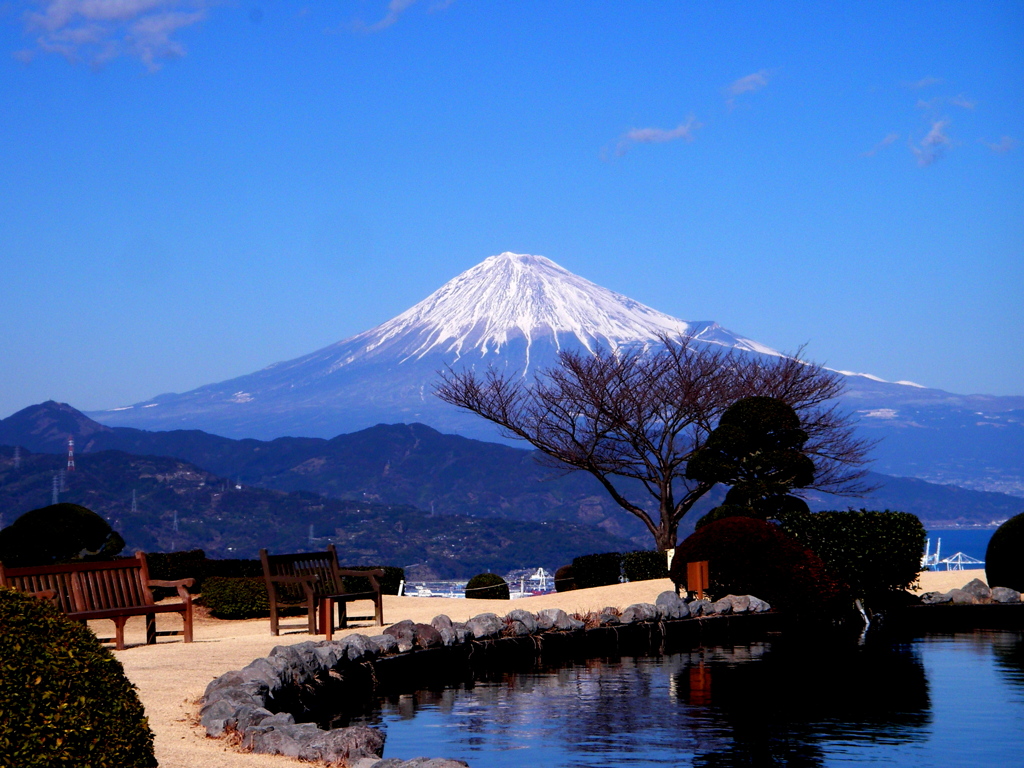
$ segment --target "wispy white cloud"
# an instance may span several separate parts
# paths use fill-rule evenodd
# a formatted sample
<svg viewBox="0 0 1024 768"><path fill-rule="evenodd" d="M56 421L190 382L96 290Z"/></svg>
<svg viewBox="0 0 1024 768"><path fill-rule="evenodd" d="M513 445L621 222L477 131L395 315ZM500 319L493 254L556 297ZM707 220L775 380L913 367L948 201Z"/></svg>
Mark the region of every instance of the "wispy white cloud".
<svg viewBox="0 0 1024 768"><path fill-rule="evenodd" d="M994 152L1001 154L1005 154L1016 148L1018 141L1007 135L1003 135L999 141L994 143L983 141L985 145Z"/></svg>
<svg viewBox="0 0 1024 768"><path fill-rule="evenodd" d="M33 8L22 15L26 32L34 38L35 48L15 52L15 58L28 62L39 52L60 54L72 62L85 61L96 67L122 55L135 56L152 71L158 69L162 60L186 55L186 47L171 35L206 19L207 7L215 0L35 0Z"/></svg>
<svg viewBox="0 0 1024 768"><path fill-rule="evenodd" d="M951 104L969 110L974 110L977 105L977 102L967 98L961 94L949 100Z"/></svg>
<svg viewBox="0 0 1024 768"><path fill-rule="evenodd" d="M862 153L861 157L871 157L875 155L880 151L892 144L899 139L899 134L895 133L889 133L880 141L869 150Z"/></svg>
<svg viewBox="0 0 1024 768"><path fill-rule="evenodd" d="M680 140L691 142L695 139L695 132L704 125L697 121L694 115L690 115L687 120L672 129L650 128L634 128L623 134L617 142L615 152L616 156L623 156L632 144L641 144L664 143Z"/></svg>
<svg viewBox="0 0 1024 768"><path fill-rule="evenodd" d="M759 71L735 80L726 87L727 103L730 107L734 106L736 97L742 94L757 91L767 86L771 77L771 73L767 70L763 69Z"/></svg>
<svg viewBox="0 0 1024 768"><path fill-rule="evenodd" d="M912 89L920 89L929 87L940 84L944 81L940 78L932 77L925 77L917 81L909 81L903 83L904 87Z"/></svg>
<svg viewBox="0 0 1024 768"><path fill-rule="evenodd" d="M387 7L387 11L384 17L374 24L366 27L366 31L371 32L375 32L383 30L391 26L396 23L403 12L417 2L417 0L390 0Z"/></svg>
<svg viewBox="0 0 1024 768"><path fill-rule="evenodd" d="M950 122L946 119L934 122L928 133L917 146L911 144L911 149L915 155L919 166L926 167L931 165L943 156L945 152L952 144L950 138L944 133Z"/></svg>

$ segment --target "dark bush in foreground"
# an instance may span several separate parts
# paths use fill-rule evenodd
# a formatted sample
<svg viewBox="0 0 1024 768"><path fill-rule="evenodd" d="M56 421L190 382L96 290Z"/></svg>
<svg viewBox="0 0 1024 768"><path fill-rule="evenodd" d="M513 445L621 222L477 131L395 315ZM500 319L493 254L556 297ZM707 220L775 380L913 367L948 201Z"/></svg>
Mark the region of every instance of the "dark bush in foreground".
<svg viewBox="0 0 1024 768"><path fill-rule="evenodd" d="M156 766L152 734L135 690L125 677L120 663L83 624L70 621L48 602L0 587L0 764L27 768L63 765L99 768L128 768Z"/></svg>
<svg viewBox="0 0 1024 768"><path fill-rule="evenodd" d="M1024 592L1024 512L1005 521L994 533L988 545L986 553L986 576L989 587L1001 586Z"/></svg>
<svg viewBox="0 0 1024 768"><path fill-rule="evenodd" d="M342 570L371 570L379 568L384 571L384 576L378 578L382 590L382 594L397 595L400 585L405 579L404 569L390 566L343 566ZM346 577L343 579L346 592L356 593L367 592L372 589L368 579L356 577Z"/></svg>
<svg viewBox="0 0 1024 768"><path fill-rule="evenodd" d="M502 577L493 573L482 573L471 578L467 584L465 592L467 598L484 599L501 599L506 600L510 599L509 586Z"/></svg>
<svg viewBox="0 0 1024 768"><path fill-rule="evenodd" d="M849 511L808 512L788 513L781 517L781 527L784 532L820 557L831 574L839 581L849 587L852 597L873 600L904 591L917 581L927 533L918 518L910 513L883 511Z"/></svg>
<svg viewBox="0 0 1024 768"><path fill-rule="evenodd" d="M644 550L626 553L622 559L622 567L626 580L630 582L664 578L668 577L667 557L665 552Z"/></svg>
<svg viewBox="0 0 1024 768"><path fill-rule="evenodd" d="M221 577L211 577L206 579L202 595L202 602L216 618L235 620L269 616L269 601L263 577L243 577L239 578Z"/></svg>
<svg viewBox="0 0 1024 768"><path fill-rule="evenodd" d="M572 562L574 580L577 589L581 589L620 583L622 567L622 553L603 553L576 557Z"/></svg>
<svg viewBox="0 0 1024 768"><path fill-rule="evenodd" d="M121 536L113 530L103 517L79 504L61 503L25 512L9 526L0 530L0 561L9 567L45 565L81 560L111 560L120 553L125 544Z"/></svg>
<svg viewBox="0 0 1024 768"><path fill-rule="evenodd" d="M570 564L558 568L555 573L554 581L556 592L562 592L575 590L576 586L573 573L573 568Z"/></svg>
<svg viewBox="0 0 1024 768"><path fill-rule="evenodd" d="M769 602L776 608L798 615L821 614L828 616L843 609L840 586L828 572L821 559L784 533L774 524L748 517L730 517L708 524L687 538L676 550L670 575L676 584L686 584L686 563L707 560L709 564L710 594L716 598L729 594L752 594Z"/></svg>

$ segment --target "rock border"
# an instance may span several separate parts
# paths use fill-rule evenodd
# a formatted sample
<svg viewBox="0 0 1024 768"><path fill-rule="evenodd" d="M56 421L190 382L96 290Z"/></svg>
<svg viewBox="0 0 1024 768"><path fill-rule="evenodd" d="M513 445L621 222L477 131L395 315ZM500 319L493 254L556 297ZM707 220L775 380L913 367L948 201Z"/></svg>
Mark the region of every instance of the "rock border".
<svg viewBox="0 0 1024 768"><path fill-rule="evenodd" d="M360 768L456 768L468 766L465 762L440 758L382 759L385 735L377 729L361 726L324 730L312 722L297 723L293 712L308 713L315 710L317 697L345 695L369 696L378 685L378 674L394 666L394 672L407 671L409 664L447 650L463 651L463 659L475 653L484 653L501 640L536 655L545 641L552 642L588 647L608 641L619 642L622 628L645 630L644 639L652 640L656 626L663 640L669 633L669 625L702 625L702 619L770 612L770 604L751 595L728 595L716 601L700 600L686 603L671 590L660 594L654 604L638 603L621 610L611 607L576 618L557 608L544 609L535 614L516 608L503 617L484 612L462 623L440 614L427 625L405 620L392 625L376 636L352 634L338 641L311 641L274 648L268 657L259 658L242 669L222 674L206 687L199 718L209 737L236 737L243 749L257 753L279 754L304 760Z"/></svg>

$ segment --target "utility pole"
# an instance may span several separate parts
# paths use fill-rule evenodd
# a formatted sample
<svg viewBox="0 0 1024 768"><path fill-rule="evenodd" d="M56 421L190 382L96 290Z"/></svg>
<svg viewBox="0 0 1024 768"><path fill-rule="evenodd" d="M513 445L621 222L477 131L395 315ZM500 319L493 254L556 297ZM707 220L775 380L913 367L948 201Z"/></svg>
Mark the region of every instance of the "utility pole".
<svg viewBox="0 0 1024 768"><path fill-rule="evenodd" d="M59 501L58 478L55 472L52 479L52 497L51 504L56 505Z"/></svg>
<svg viewBox="0 0 1024 768"><path fill-rule="evenodd" d="M132 492L131 513L135 514L138 512L137 503L136 491L134 488Z"/></svg>
<svg viewBox="0 0 1024 768"><path fill-rule="evenodd" d="M68 453L67 470L70 472L75 470L74 449L74 441L73 436L69 436L68 441Z"/></svg>

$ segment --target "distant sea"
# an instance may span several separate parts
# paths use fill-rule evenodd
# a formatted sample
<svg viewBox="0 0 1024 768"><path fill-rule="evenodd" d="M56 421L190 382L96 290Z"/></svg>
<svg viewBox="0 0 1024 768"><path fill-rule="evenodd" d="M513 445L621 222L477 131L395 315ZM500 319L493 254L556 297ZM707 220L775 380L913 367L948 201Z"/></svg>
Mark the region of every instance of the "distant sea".
<svg viewBox="0 0 1024 768"><path fill-rule="evenodd" d="M926 532L931 542L930 552L934 553L939 540L941 540L940 560L961 552L976 559L984 560L989 541L996 529L953 529L951 530L935 530ZM985 566L973 566L978 569Z"/></svg>

